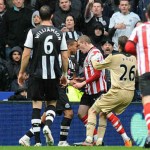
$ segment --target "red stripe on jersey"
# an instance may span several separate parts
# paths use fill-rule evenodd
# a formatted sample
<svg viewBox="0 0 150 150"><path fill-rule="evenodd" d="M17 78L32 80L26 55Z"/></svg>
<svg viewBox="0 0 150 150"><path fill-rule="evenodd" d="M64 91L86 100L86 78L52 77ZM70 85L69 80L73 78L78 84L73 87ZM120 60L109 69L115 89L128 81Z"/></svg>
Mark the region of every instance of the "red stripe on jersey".
<svg viewBox="0 0 150 150"><path fill-rule="evenodd" d="M146 26L143 26L142 29L143 32L142 33L143 40L142 38L143 42L143 43L145 58L145 68L146 72L149 72L149 65L148 61L149 63L148 52L148 44L147 37Z"/></svg>

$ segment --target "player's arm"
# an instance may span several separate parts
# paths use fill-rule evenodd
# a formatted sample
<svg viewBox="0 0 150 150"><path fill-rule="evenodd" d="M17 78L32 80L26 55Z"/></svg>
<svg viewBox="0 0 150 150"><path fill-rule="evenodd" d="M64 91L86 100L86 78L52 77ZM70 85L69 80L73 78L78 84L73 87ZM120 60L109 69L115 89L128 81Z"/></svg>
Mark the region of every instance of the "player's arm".
<svg viewBox="0 0 150 150"><path fill-rule="evenodd" d="M28 65L30 57L31 51L32 46L33 48L33 35L31 30L29 30L26 41L25 42L24 46L25 46L22 56L21 65L18 77L18 83L21 87L23 85L24 81L23 74L25 71Z"/></svg>
<svg viewBox="0 0 150 150"><path fill-rule="evenodd" d="M136 55L136 43L138 42L137 29L138 28L135 28L130 36L128 41L125 46L125 51L131 54Z"/></svg>
<svg viewBox="0 0 150 150"><path fill-rule="evenodd" d="M30 57L31 50L32 49L28 48L25 47L22 55L21 66L20 71L18 71L24 73L28 65Z"/></svg>
<svg viewBox="0 0 150 150"><path fill-rule="evenodd" d="M66 86L67 84L67 78L68 64L68 60L67 45L66 40L64 34L63 35L60 48L61 52L62 67L62 72L63 70L62 75L62 76L60 80L60 84L63 86Z"/></svg>
<svg viewBox="0 0 150 150"><path fill-rule="evenodd" d="M96 60L92 59L91 62L92 60L92 64L94 68L94 69L99 70L105 69L105 68L109 69L110 67L111 62L112 58L112 54L110 54L106 59L100 62L99 62Z"/></svg>
<svg viewBox="0 0 150 150"><path fill-rule="evenodd" d="M125 50L126 52L131 54L136 55L136 44L132 41L128 40L125 46Z"/></svg>

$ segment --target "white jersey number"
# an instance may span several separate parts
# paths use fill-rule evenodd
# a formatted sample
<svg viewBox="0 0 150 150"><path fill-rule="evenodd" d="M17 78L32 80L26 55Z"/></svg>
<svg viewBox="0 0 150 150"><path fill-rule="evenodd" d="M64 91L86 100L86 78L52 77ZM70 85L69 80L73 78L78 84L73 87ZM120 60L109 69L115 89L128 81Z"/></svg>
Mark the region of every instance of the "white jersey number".
<svg viewBox="0 0 150 150"><path fill-rule="evenodd" d="M44 42L44 50L46 54L51 54L53 50L53 43L50 41L54 38L52 37L54 36L51 35L47 36Z"/></svg>

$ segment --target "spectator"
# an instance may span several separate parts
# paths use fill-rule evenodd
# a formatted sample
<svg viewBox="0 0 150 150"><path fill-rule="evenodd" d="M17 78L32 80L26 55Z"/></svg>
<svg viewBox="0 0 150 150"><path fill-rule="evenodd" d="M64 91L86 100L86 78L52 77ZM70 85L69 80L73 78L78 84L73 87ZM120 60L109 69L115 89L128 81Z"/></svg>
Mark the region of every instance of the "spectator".
<svg viewBox="0 0 150 150"><path fill-rule="evenodd" d="M23 48L23 46L26 36L28 29L32 27L31 20L32 11L24 6L24 0L13 0L13 7L7 10L4 16L4 29L6 33L6 51L6 59L8 59L9 55L10 52L13 47L17 45Z"/></svg>
<svg viewBox="0 0 150 150"><path fill-rule="evenodd" d="M4 59L5 59L5 40L4 25L3 19L5 12L6 14L6 0L0 0L0 57Z"/></svg>
<svg viewBox="0 0 150 150"><path fill-rule="evenodd" d="M21 47L17 46L16 46L12 48L12 50L9 55L10 59L9 60L6 64L6 66L7 66L10 78L11 85L13 81L16 80L19 72L21 61L22 51Z"/></svg>
<svg viewBox="0 0 150 150"><path fill-rule="evenodd" d="M109 29L109 35L112 39L112 40L114 43L114 50L118 51L118 38L121 36L125 36L129 37L131 33L135 26L135 25L140 19L138 15L132 12L130 12L130 2L126 0L120 0L120 2L119 7L120 11L113 14L110 20Z"/></svg>
<svg viewBox="0 0 150 150"><path fill-rule="evenodd" d="M80 12L73 8L72 7L71 0L59 0L59 9L55 12L54 12L52 20L54 26L58 28L58 29L62 29L64 27L66 18L69 15L73 15L76 21L75 30L81 31L81 28L82 24L81 26L82 21L81 19L82 16Z"/></svg>
<svg viewBox="0 0 150 150"><path fill-rule="evenodd" d="M114 53L114 48L113 47L114 43L108 38L107 38L103 40L101 44L102 47L100 48L102 49L104 58L105 58L110 54ZM110 71L107 69L105 69L106 78L107 86L107 90L109 90L111 86L111 80Z"/></svg>
<svg viewBox="0 0 150 150"><path fill-rule="evenodd" d="M108 35L108 34L109 18L108 18L104 16L103 17L102 11L103 13L103 3L99 0L94 0L96 1L90 0L89 1L87 4L84 16L85 20L85 29L84 33L89 36L91 36L91 35L93 32L95 24L98 24L99 23L103 25L104 27L104 35Z"/></svg>
<svg viewBox="0 0 150 150"><path fill-rule="evenodd" d="M39 13L39 11L34 11L32 15L31 24L32 22L33 27L35 27L39 25L40 25L41 19Z"/></svg>
<svg viewBox="0 0 150 150"><path fill-rule="evenodd" d="M102 24L100 23L96 24L95 24L93 28L94 28L92 35L90 37L92 41L94 46L95 46L99 49L101 50L101 43L105 37L104 34L104 28Z"/></svg>
<svg viewBox="0 0 150 150"><path fill-rule="evenodd" d="M6 64L5 59L4 61L1 57L0 60L0 91L9 91L10 89L10 78L8 70L6 66Z"/></svg>

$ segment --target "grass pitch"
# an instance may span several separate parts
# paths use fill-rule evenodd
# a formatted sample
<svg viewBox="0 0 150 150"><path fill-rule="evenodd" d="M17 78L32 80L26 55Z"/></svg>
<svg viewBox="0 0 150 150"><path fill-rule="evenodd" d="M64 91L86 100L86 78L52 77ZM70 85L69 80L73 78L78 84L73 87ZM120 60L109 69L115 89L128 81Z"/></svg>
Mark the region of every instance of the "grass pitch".
<svg viewBox="0 0 150 150"><path fill-rule="evenodd" d="M94 146L93 147L87 146L77 146L61 147L55 146L47 147L49 146L36 147L32 146L28 147L18 146L0 146L0 150L144 150L144 148L134 146L130 148L125 147L121 146L105 146L103 147L97 146L98 147Z"/></svg>

